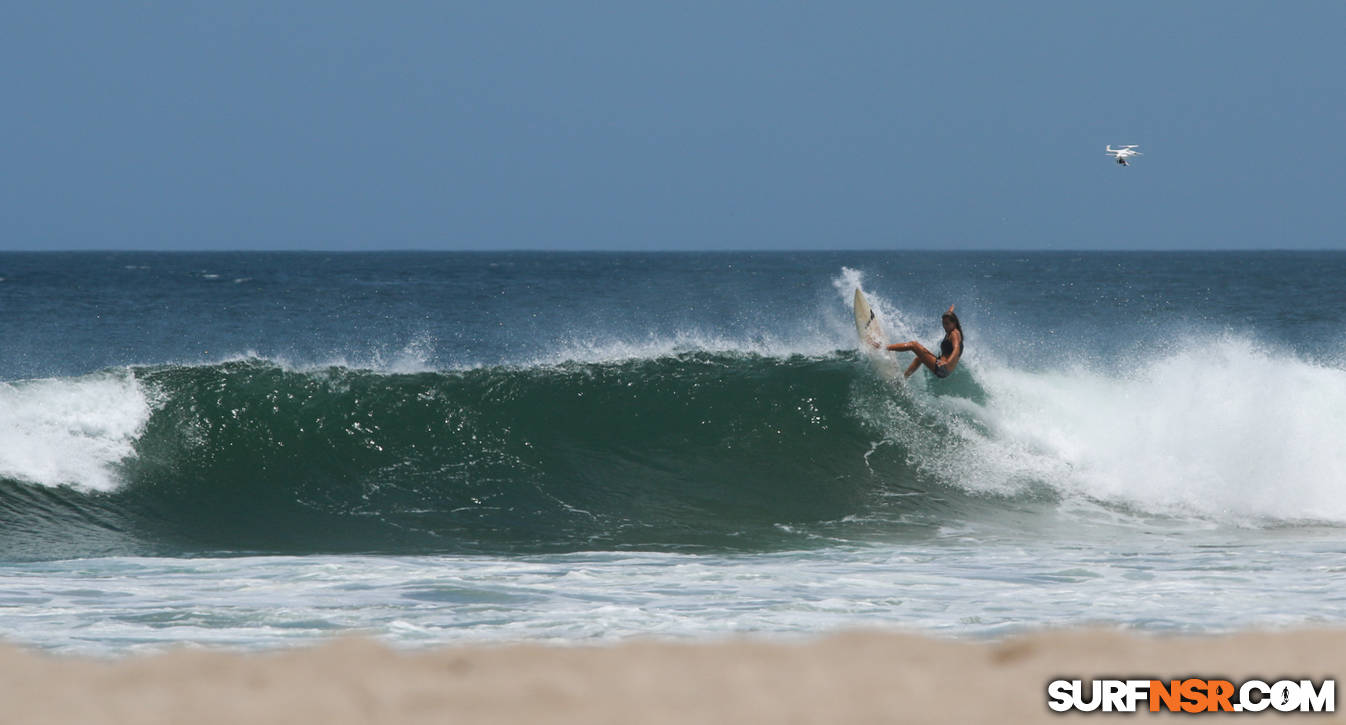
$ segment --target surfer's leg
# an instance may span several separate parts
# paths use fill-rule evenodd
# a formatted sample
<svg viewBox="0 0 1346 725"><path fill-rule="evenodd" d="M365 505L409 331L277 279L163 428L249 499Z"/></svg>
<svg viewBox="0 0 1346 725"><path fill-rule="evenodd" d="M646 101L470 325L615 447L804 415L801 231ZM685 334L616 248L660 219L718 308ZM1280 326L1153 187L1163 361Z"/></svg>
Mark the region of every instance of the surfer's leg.
<svg viewBox="0 0 1346 725"><path fill-rule="evenodd" d="M913 341L909 343L908 349L915 354L918 361L933 371L938 365L938 358L921 344Z"/></svg>
<svg viewBox="0 0 1346 725"><path fill-rule="evenodd" d="M915 354L916 358L906 374L909 378L922 363L932 371L935 371L938 365L938 358L922 345L919 342L911 341L892 346L891 349L899 351L909 351Z"/></svg>

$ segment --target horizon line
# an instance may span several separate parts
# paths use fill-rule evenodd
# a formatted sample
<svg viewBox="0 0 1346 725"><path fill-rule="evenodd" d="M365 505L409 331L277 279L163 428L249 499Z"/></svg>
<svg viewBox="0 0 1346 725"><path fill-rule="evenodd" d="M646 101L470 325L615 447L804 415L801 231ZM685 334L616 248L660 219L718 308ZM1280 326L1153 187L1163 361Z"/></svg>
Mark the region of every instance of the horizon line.
<svg viewBox="0 0 1346 725"><path fill-rule="evenodd" d="M1093 254L1098 253L1255 253L1278 252L1346 252L1346 247L1262 247L1172 248L1142 247L1111 249L1020 247L999 248L993 247L970 247L948 248L926 247L892 248L691 248L687 249L591 248L562 248L556 249L525 247L497 249L472 248L452 249L405 247L382 249L330 249L301 247L276 249L250 247L193 249L181 248L160 249L150 248L78 248L28 248L0 250L0 254L68 254L72 253L139 254L225 254L234 253L317 254L587 254L667 254L842 253L1059 253Z"/></svg>

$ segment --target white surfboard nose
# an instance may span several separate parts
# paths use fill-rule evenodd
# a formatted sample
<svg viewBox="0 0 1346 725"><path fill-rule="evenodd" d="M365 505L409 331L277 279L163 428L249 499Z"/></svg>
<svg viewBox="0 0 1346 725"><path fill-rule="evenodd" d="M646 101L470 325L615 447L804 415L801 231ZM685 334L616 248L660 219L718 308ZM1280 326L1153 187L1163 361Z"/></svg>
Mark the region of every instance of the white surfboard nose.
<svg viewBox="0 0 1346 725"><path fill-rule="evenodd" d="M883 377L892 380L896 379L898 373L896 359L882 348L888 343L878 317L861 290L857 287L854 297L854 309L856 326L861 349L867 353Z"/></svg>

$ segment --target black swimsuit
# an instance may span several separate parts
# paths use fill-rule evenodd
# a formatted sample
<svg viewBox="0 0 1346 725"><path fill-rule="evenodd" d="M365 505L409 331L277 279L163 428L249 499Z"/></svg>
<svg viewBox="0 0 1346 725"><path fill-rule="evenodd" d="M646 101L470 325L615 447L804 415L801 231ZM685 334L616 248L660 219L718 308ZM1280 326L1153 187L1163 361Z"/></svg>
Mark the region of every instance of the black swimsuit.
<svg viewBox="0 0 1346 725"><path fill-rule="evenodd" d="M940 344L941 358L947 358L952 355L955 345L949 334L945 335ZM936 377L941 379L948 377L951 373L943 363L937 363L933 372Z"/></svg>

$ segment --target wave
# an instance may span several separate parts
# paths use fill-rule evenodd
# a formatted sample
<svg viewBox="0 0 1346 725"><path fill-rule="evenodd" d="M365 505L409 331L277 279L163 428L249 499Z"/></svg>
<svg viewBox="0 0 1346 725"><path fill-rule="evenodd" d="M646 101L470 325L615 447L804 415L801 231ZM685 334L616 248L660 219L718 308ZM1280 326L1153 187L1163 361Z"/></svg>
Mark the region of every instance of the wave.
<svg viewBox="0 0 1346 725"><path fill-rule="evenodd" d="M346 369L296 370L258 359L214 365L141 368L82 379L35 381L10 387L27 398L78 396L91 387L111 386L100 406L110 418L91 440L131 444L91 446L79 466L34 465L7 451L1 461L0 503L7 531L32 531L55 519L112 520L109 529L166 550L446 550L587 548L624 545L749 546L791 524L841 518L854 511L871 475L864 459L872 438L849 411L853 386L867 379L852 356L765 358L750 354L690 353L621 362L396 374ZM51 427L35 412L14 426ZM62 457L56 444L43 457L53 464Z"/></svg>
<svg viewBox="0 0 1346 725"><path fill-rule="evenodd" d="M136 367L77 377L0 384L0 550L7 559L129 553L378 551L383 552L528 552L617 548L756 549L937 531L951 525L1078 504L1115 512L1237 524L1346 523L1346 451L1338 443L1346 424L1346 371L1276 353L1230 336L1133 365L1124 374L1080 365L1053 372L1027 371L972 349L959 374L937 384L920 375L903 387L882 380L857 351L774 355L733 351L659 352L652 357L396 373L333 367L303 370L256 358L218 364Z"/></svg>

